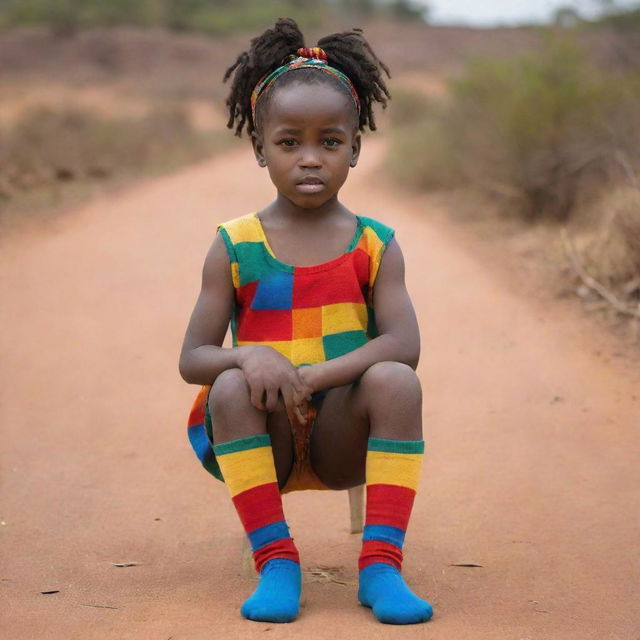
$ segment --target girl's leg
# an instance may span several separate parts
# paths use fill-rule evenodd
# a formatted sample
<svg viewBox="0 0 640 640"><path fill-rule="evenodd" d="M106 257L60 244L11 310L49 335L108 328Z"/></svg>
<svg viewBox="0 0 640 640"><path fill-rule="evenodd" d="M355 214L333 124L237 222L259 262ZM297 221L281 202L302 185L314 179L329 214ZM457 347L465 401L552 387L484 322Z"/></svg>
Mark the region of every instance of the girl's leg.
<svg viewBox="0 0 640 640"><path fill-rule="evenodd" d="M294 447L290 424L285 411L277 411L269 413L256 409L250 402L249 389L241 369L234 368L221 372L211 389L208 402L214 428L214 441L216 445L233 440L266 433L270 436L279 487L283 488L292 470L294 458ZM215 406L216 416L213 420L213 406Z"/></svg>
<svg viewBox="0 0 640 640"><path fill-rule="evenodd" d="M248 385L241 370L234 368L222 372L216 379L210 392L209 403L214 432L214 451L227 487L252 547L256 569L260 574L260 582L254 594L242 605L241 612L247 618L260 621L287 622L294 620L298 614L301 584L301 576L298 552L290 535L283 511L279 487L284 485L291 469L293 457L293 444L286 414L284 411L267 414L251 405Z"/></svg>
<svg viewBox="0 0 640 640"><path fill-rule="evenodd" d="M328 391L317 417L312 439L312 463L319 478L331 488L344 489L366 481L367 492L366 513L362 550L359 561L359 601L369 607L380 621L393 624L405 624L427 621L432 615L431 605L411 592L401 574L403 543L420 475L423 449L421 413L422 395L420 383L413 369L403 363L393 362L379 362L367 369L356 383Z"/></svg>

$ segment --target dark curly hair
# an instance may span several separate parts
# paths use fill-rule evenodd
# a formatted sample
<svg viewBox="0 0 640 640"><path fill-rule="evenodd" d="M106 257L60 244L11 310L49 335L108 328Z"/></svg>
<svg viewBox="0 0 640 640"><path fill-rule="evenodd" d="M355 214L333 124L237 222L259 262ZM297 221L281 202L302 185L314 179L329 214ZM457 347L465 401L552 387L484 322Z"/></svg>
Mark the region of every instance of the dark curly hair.
<svg viewBox="0 0 640 640"><path fill-rule="evenodd" d="M228 128L235 128L235 135L240 136L244 127L250 135L256 128L251 111L251 95L255 86L264 75L273 71L300 48L305 46L303 36L296 22L289 18L279 18L273 27L251 41L250 50L241 53L234 64L227 69L224 76L225 83L233 74L230 93L226 101L229 112ZM361 107L357 127L362 132L367 125L371 131L376 129L373 108L374 101L380 103L384 109L391 96L382 77L381 69L391 78L387 65L379 60L364 37L361 29L353 28L352 30L329 35L320 39L316 45L326 51L328 64L338 69L350 79L359 96ZM329 74L319 73L315 70L302 68L282 75L276 79L273 86L282 87L292 82L326 82L348 93L348 89L340 82ZM274 92L270 90L258 103L257 115L264 110Z"/></svg>

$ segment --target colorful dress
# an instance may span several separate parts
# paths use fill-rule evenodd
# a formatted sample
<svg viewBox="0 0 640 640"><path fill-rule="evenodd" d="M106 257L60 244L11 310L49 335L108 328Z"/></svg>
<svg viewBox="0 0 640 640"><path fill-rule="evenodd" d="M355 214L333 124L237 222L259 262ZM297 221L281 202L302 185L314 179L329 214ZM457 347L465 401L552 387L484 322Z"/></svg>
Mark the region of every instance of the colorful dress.
<svg viewBox="0 0 640 640"><path fill-rule="evenodd" d="M343 254L330 261L311 266L293 266L280 261L272 251L257 213L253 212L217 225L217 230L222 236L229 256L234 293L234 306L231 320L232 346L255 345L270 346L289 359L294 366L308 365L332 359L353 351L378 335L373 304L373 289L384 251L395 234L394 229L372 218L356 215L357 227L349 247ZM223 481L212 447L214 430L207 402L211 385L203 385L195 398L188 420L188 435L195 452L205 469ZM311 488L326 489L309 466L309 438L318 409L317 403L327 391L313 393L306 425L292 424L295 446L294 470L282 492Z"/></svg>

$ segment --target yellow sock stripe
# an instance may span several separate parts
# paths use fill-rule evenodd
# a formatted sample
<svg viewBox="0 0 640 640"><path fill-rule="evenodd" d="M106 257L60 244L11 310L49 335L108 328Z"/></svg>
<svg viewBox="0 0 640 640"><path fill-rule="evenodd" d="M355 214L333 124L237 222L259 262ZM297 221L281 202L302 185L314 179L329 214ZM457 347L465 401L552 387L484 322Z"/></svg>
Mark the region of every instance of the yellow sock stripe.
<svg viewBox="0 0 640 640"><path fill-rule="evenodd" d="M423 458L423 454L404 454L369 450L367 454L366 467L366 484L390 484L405 487L416 491L418 486Z"/></svg>
<svg viewBox="0 0 640 640"><path fill-rule="evenodd" d="M217 456L217 460L226 484L232 497L253 487L277 481L274 461L271 445Z"/></svg>

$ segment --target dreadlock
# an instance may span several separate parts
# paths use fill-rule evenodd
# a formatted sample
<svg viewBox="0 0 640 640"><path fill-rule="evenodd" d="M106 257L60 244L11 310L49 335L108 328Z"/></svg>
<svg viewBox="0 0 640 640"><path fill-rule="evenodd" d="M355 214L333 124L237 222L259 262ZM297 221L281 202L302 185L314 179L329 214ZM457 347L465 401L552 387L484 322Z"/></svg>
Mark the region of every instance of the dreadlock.
<svg viewBox="0 0 640 640"><path fill-rule="evenodd" d="M251 40L249 51L242 52L234 64L227 69L224 76L225 83L233 74L230 93L226 101L229 112L228 128L235 128L235 135L240 136L244 127L249 135L256 129L251 112L251 93L260 79L281 65L286 58L305 45L303 36L296 22L290 18L279 18L273 27ZM376 129L373 106L376 101L385 109L391 96L382 77L381 69L390 77L390 73L386 65L378 59L363 35L362 29L354 28L348 31L329 35L319 40L317 45L326 52L328 64L339 70L349 78L357 91L361 106L357 128L362 132L367 125L371 131ZM345 87L329 75L309 69L301 69L281 75L275 82L274 86L282 87L294 81L327 82L345 92ZM270 91L259 103L259 110L264 110L274 92Z"/></svg>

